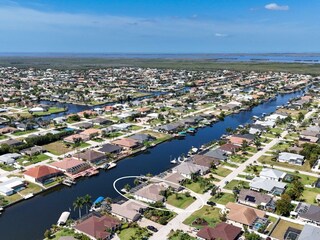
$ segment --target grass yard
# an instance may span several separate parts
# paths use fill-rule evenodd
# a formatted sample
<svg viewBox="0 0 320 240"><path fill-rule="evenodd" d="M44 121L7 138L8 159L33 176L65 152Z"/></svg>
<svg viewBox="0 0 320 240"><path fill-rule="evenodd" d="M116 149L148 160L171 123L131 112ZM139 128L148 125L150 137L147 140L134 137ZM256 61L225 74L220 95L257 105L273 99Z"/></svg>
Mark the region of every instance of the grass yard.
<svg viewBox="0 0 320 240"><path fill-rule="evenodd" d="M3 140L7 138L8 137L4 135L0 135L0 140Z"/></svg>
<svg viewBox="0 0 320 240"><path fill-rule="evenodd" d="M189 189L194 192L197 193L203 194L205 189L205 187L202 187L199 182L193 182L189 184L187 184L184 186L188 189Z"/></svg>
<svg viewBox="0 0 320 240"><path fill-rule="evenodd" d="M143 127L135 125L132 125L130 128L130 130L134 131L142 129Z"/></svg>
<svg viewBox="0 0 320 240"><path fill-rule="evenodd" d="M303 229L303 225L298 224L283 220L280 220L277 225L276 227L271 234L271 237L279 239L283 239L285 233L289 227L290 227L301 230Z"/></svg>
<svg viewBox="0 0 320 240"><path fill-rule="evenodd" d="M168 236L169 238L169 240L196 240L196 238L189 235L181 230L174 231L172 230Z"/></svg>
<svg viewBox="0 0 320 240"><path fill-rule="evenodd" d="M216 168L218 169L214 169L213 168L212 173L222 177L226 177L227 176L232 172L231 170L220 166L221 167Z"/></svg>
<svg viewBox="0 0 320 240"><path fill-rule="evenodd" d="M167 203L175 207L183 209L187 208L190 204L191 204L196 200L191 196L187 197L185 194L181 193L177 193L177 195L175 194L170 195L167 199Z"/></svg>
<svg viewBox="0 0 320 240"><path fill-rule="evenodd" d="M33 156L30 158L23 156L25 157L19 158L18 162L22 165L25 166L26 166L37 163L50 159L50 157L48 155L44 154L39 154L34 156ZM22 163L25 161L27 161L27 163Z"/></svg>
<svg viewBox="0 0 320 240"><path fill-rule="evenodd" d="M284 131L282 129L278 128L272 128L271 131L273 134L280 133L280 134Z"/></svg>
<svg viewBox="0 0 320 240"><path fill-rule="evenodd" d="M248 158L242 155L232 155L230 160L237 163L241 163L245 162Z"/></svg>
<svg viewBox="0 0 320 240"><path fill-rule="evenodd" d="M50 239L54 240L58 240L62 237L67 236L74 236L75 234L74 230L72 229L64 228L60 228L62 229L58 231L52 236L54 237Z"/></svg>
<svg viewBox="0 0 320 240"><path fill-rule="evenodd" d="M119 240L127 240L136 239L138 240L147 239L151 234L148 230L143 228L137 227L128 227L123 229L118 233L118 237L121 239Z"/></svg>
<svg viewBox="0 0 320 240"><path fill-rule="evenodd" d="M236 187L239 187L240 189L243 188L249 188L249 182L242 181L238 180L233 180L229 182L224 188L229 190L233 190L235 186Z"/></svg>
<svg viewBox="0 0 320 240"><path fill-rule="evenodd" d="M17 136L21 136L26 134L35 133L33 132L38 132L38 130L36 129L31 129L33 130L19 131L12 133L12 135Z"/></svg>
<svg viewBox="0 0 320 240"><path fill-rule="evenodd" d="M277 218L270 216L268 216L268 221L269 219L270 223L266 229L267 232L270 232L274 226L275 222L276 224Z"/></svg>
<svg viewBox="0 0 320 240"><path fill-rule="evenodd" d="M225 205L230 202L235 202L235 198L233 194L227 193L222 192L222 193L219 194L219 198L218 195L211 197L210 200L211 201L215 202L219 204Z"/></svg>
<svg viewBox="0 0 320 240"><path fill-rule="evenodd" d="M50 107L48 111L40 112L36 112L31 115L38 116L45 116L53 114L58 113L65 111L65 109L64 108L54 107Z"/></svg>
<svg viewBox="0 0 320 240"><path fill-rule="evenodd" d="M221 222L219 218L220 214L220 209L209 206L205 206L199 210L196 211L182 223L193 227L200 228L205 227L201 225L193 225L193 223L197 218L204 219L208 224L208 226L214 227L217 223Z"/></svg>
<svg viewBox="0 0 320 240"><path fill-rule="evenodd" d="M71 147L67 147L64 143L63 141L57 141L43 146L47 151L55 155L60 155L65 154L73 150Z"/></svg>
<svg viewBox="0 0 320 240"><path fill-rule="evenodd" d="M285 151L292 145L289 143L285 142L281 142L277 144L272 147L271 150Z"/></svg>
<svg viewBox="0 0 320 240"><path fill-rule="evenodd" d="M12 171L16 169L13 167L14 166L3 164L4 163L0 163L0 168L3 170L8 171Z"/></svg>

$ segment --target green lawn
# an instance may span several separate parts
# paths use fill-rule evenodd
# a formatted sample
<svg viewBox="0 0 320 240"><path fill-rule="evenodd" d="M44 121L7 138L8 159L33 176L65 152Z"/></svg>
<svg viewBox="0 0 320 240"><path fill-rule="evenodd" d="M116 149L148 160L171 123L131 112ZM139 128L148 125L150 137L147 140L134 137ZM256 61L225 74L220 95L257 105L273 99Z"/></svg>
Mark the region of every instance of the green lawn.
<svg viewBox="0 0 320 240"><path fill-rule="evenodd" d="M231 161L239 163L241 163L245 162L248 158L242 155L232 155L231 157Z"/></svg>
<svg viewBox="0 0 320 240"><path fill-rule="evenodd" d="M6 139L7 137L8 136L2 135L0 135L0 140Z"/></svg>
<svg viewBox="0 0 320 240"><path fill-rule="evenodd" d="M174 231L172 230L169 235L169 240L196 240L196 238L189 235L181 230Z"/></svg>
<svg viewBox="0 0 320 240"><path fill-rule="evenodd" d="M225 168L221 166L216 169L214 169L213 168L212 173L222 177L225 177L229 175L232 171L229 169Z"/></svg>
<svg viewBox="0 0 320 240"><path fill-rule="evenodd" d="M271 150L285 151L292 145L289 143L285 142L281 142L277 144L272 147Z"/></svg>
<svg viewBox="0 0 320 240"><path fill-rule="evenodd" d="M263 167L262 166L254 165L250 165L252 166L247 166L245 170L244 171L244 172L256 175L261 172L261 171Z"/></svg>
<svg viewBox="0 0 320 240"><path fill-rule="evenodd" d="M202 194L204 193L205 187L202 187L199 182L193 182L189 184L187 184L184 186L188 189L189 189L194 192Z"/></svg>
<svg viewBox="0 0 320 240"><path fill-rule="evenodd" d="M130 128L130 130L134 131L142 129L143 127L135 125L132 125Z"/></svg>
<svg viewBox="0 0 320 240"><path fill-rule="evenodd" d="M249 182L242 181L238 180L233 180L229 182L224 188L229 190L233 190L235 186L236 187L239 187L240 189L243 188L249 188Z"/></svg>
<svg viewBox="0 0 320 240"><path fill-rule="evenodd" d="M118 238L119 236L120 240L128 240L135 239L140 240L148 238L151 234L147 229L145 229L138 227L129 227L124 229L122 229L119 234L118 232Z"/></svg>
<svg viewBox="0 0 320 240"><path fill-rule="evenodd" d="M281 133L280 134L284 131L282 129L278 128L273 128L272 127L271 132L275 134L277 133Z"/></svg>
<svg viewBox="0 0 320 240"><path fill-rule="evenodd" d="M197 225L193 225L193 223L197 218L203 219L207 222L209 226L214 227L217 223L221 222L219 218L220 214L220 209L209 206L205 206L199 210L196 211L182 223L189 225L193 227L200 228L205 227L203 226Z"/></svg>
<svg viewBox="0 0 320 240"><path fill-rule="evenodd" d="M33 156L30 158L25 156L19 159L18 162L23 165L26 166L40 162L42 162L42 161L50 159L50 157L48 155L44 154L39 154L34 156ZM28 162L24 164L23 161L28 161Z"/></svg>
<svg viewBox="0 0 320 240"><path fill-rule="evenodd" d="M175 194L170 195L167 199L167 203L175 207L184 209L186 208L196 200L194 198L190 196L188 197L183 193L177 193L177 195Z"/></svg>
<svg viewBox="0 0 320 240"><path fill-rule="evenodd" d="M64 228L62 228L54 234L52 238L49 238L53 240L59 240L61 237L66 236L74 236L75 234L74 230L72 229Z"/></svg>
<svg viewBox="0 0 320 240"><path fill-rule="evenodd" d="M223 193L223 192L219 194L219 198L218 195L211 197L210 200L211 201L215 202L219 204L225 205L230 202L235 202L235 198L233 194L227 193Z"/></svg>
<svg viewBox="0 0 320 240"><path fill-rule="evenodd" d="M13 166L0 163L0 168L6 171L12 171L16 169L13 167Z"/></svg>
<svg viewBox="0 0 320 240"><path fill-rule="evenodd" d="M224 161L220 163L222 164L220 165L227 166L234 168L238 168L238 165L237 165L233 163L225 162Z"/></svg>
<svg viewBox="0 0 320 240"><path fill-rule="evenodd" d="M35 133L33 132L38 132L38 130L36 129L31 129L33 130L19 131L12 133L12 135L17 136L21 136L26 134Z"/></svg>

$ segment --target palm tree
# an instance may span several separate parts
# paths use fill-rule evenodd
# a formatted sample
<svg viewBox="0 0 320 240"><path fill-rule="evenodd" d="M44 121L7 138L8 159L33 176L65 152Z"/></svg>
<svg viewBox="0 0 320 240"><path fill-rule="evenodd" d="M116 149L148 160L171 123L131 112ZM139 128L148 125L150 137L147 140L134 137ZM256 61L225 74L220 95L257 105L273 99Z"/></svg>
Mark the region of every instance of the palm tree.
<svg viewBox="0 0 320 240"><path fill-rule="evenodd" d="M81 218L81 210L83 206L84 202L83 198L81 197L77 197L77 198L73 203L74 210L78 208L79 212L79 218Z"/></svg>
<svg viewBox="0 0 320 240"><path fill-rule="evenodd" d="M92 200L90 195L88 194L86 194L83 198L83 203L86 207L86 212L88 215L88 205L89 207L92 203Z"/></svg>

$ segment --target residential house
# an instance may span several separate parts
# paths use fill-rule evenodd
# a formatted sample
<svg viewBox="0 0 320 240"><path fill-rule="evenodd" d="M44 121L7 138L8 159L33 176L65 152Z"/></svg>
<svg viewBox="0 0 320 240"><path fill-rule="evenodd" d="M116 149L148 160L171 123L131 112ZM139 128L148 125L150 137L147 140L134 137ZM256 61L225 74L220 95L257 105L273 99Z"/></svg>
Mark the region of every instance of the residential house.
<svg viewBox="0 0 320 240"><path fill-rule="evenodd" d="M311 240L320 239L320 227L309 224L305 224L297 240Z"/></svg>
<svg viewBox="0 0 320 240"><path fill-rule="evenodd" d="M91 168L91 166L87 163L77 159L73 158L66 158L62 160L57 162L51 163L51 167L52 166L62 171L68 175L73 176L71 175L75 175L84 171Z"/></svg>
<svg viewBox="0 0 320 240"><path fill-rule="evenodd" d="M24 179L16 177L1 177L0 180L0 194L5 196L9 196L15 194L16 192L25 188L26 184Z"/></svg>
<svg viewBox="0 0 320 240"><path fill-rule="evenodd" d="M15 163L16 161L21 155L17 153L6 153L8 154L4 154L0 156L0 162L3 164L7 165L11 165Z"/></svg>
<svg viewBox="0 0 320 240"><path fill-rule="evenodd" d="M240 204L230 202L226 204L226 209L228 210L227 219L227 223L228 223L241 228L242 228L244 224L245 226L252 227L255 222L259 219L264 219L266 215L265 211L260 210L245 206Z"/></svg>
<svg viewBox="0 0 320 240"><path fill-rule="evenodd" d="M274 195L280 195L284 192L286 187L286 183L279 182L274 180L267 179L259 177L255 177L250 183L249 185L252 190L260 192L261 190Z"/></svg>
<svg viewBox="0 0 320 240"><path fill-rule="evenodd" d="M160 195L161 191L165 190L166 188L164 184L156 183L152 183L140 189L133 193L134 198L138 200L150 203L160 202L164 202L165 200L164 196Z"/></svg>
<svg viewBox="0 0 320 240"><path fill-rule="evenodd" d="M31 156L42 153L46 150L43 147L39 146L35 146L25 149L21 150L20 152L25 155Z"/></svg>
<svg viewBox="0 0 320 240"><path fill-rule="evenodd" d="M297 206L295 210L295 211L297 214L298 219L303 221L306 222L315 224L320 225L320 207L315 205L308 204L306 203L300 202Z"/></svg>
<svg viewBox="0 0 320 240"><path fill-rule="evenodd" d="M219 149L227 153L228 154L232 154L236 152L240 149L240 146L234 144L228 143L222 145L217 149Z"/></svg>
<svg viewBox="0 0 320 240"><path fill-rule="evenodd" d="M238 240L242 233L242 229L239 227L234 226L230 224L224 223L226 222L222 222L217 224L214 228L206 226L201 229L197 233L197 238L200 240L216 240L220 239L227 240Z"/></svg>
<svg viewBox="0 0 320 240"><path fill-rule="evenodd" d="M180 174L184 177L190 179L191 179L192 174L196 174L203 175L209 172L210 168L209 167L197 165L193 163L189 162L182 162L182 163L172 169L173 172L176 172Z"/></svg>
<svg viewBox="0 0 320 240"><path fill-rule="evenodd" d="M261 206L266 210L272 201L272 197L266 194L265 194L247 189L241 189L238 196L238 203L239 203L253 207L258 208L256 207Z"/></svg>
<svg viewBox="0 0 320 240"><path fill-rule="evenodd" d="M6 144L12 147L17 147L23 144L23 142L19 140L15 139L9 139L5 141L3 141L1 142L1 146L2 144Z"/></svg>
<svg viewBox="0 0 320 240"><path fill-rule="evenodd" d="M263 168L260 173L260 175L259 173L260 178L268 179L276 181L280 181L285 177L286 173L276 169L267 168Z"/></svg>
<svg viewBox="0 0 320 240"><path fill-rule="evenodd" d="M251 134L244 134L240 135L233 135L229 137L229 139L230 143L240 146L244 143L242 142L247 142L249 144L253 142L255 138L255 135Z"/></svg>
<svg viewBox="0 0 320 240"><path fill-rule="evenodd" d="M97 150L99 151L106 154L118 154L122 151L122 147L119 147L119 146L107 143L107 144L102 145L102 147Z"/></svg>
<svg viewBox="0 0 320 240"><path fill-rule="evenodd" d="M113 122L105 118L97 118L90 121L95 125L101 126L102 125L108 125L113 123Z"/></svg>
<svg viewBox="0 0 320 240"><path fill-rule="evenodd" d="M36 183L40 183L42 184L49 180L50 179L54 178L60 175L62 175L62 171L59 170L49 166L44 165L40 165L38 166L37 166L30 168L23 173L24 174L24 178L28 181Z"/></svg>
<svg viewBox="0 0 320 240"><path fill-rule="evenodd" d="M280 162L284 162L297 165L303 165L304 161L304 156L297 154L286 152L282 152L279 154L278 161Z"/></svg>
<svg viewBox="0 0 320 240"><path fill-rule="evenodd" d="M171 172L173 173L169 173L165 176L162 178L166 181L164 183L177 191L180 191L185 188L181 186L182 183L186 178L179 173L177 172Z"/></svg>
<svg viewBox="0 0 320 240"><path fill-rule="evenodd" d="M111 213L121 219L127 222L133 222L138 220L141 216L143 212L147 207L146 206L136 202L137 201L129 200L122 203L117 203L111 204Z"/></svg>
<svg viewBox="0 0 320 240"><path fill-rule="evenodd" d="M79 141L85 142L90 140L89 136L88 135L78 134L75 134L68 136L63 139L65 142L74 144L75 143Z"/></svg>
<svg viewBox="0 0 320 240"><path fill-rule="evenodd" d="M106 161L107 159L106 155L104 153L88 149L90 150L87 150L78 154L76 154L72 157L75 157L91 163L94 164L100 164Z"/></svg>
<svg viewBox="0 0 320 240"><path fill-rule="evenodd" d="M141 144L137 141L133 139L129 138L121 138L123 139L119 139L112 142L112 144L114 144L119 146L123 148L128 150L132 150L137 148L141 146Z"/></svg>
<svg viewBox="0 0 320 240"><path fill-rule="evenodd" d="M90 129L87 129L81 132L80 134L86 136L90 139L91 139L100 135L101 135L102 131L103 130L92 128L88 128Z"/></svg>
<svg viewBox="0 0 320 240"><path fill-rule="evenodd" d="M135 134L129 137L130 138L134 140L137 141L142 144L142 143L155 140L156 139L152 136L148 134Z"/></svg>
<svg viewBox="0 0 320 240"><path fill-rule="evenodd" d="M113 217L107 215L99 216L95 215L92 215L88 217L87 217L79 223L74 226L74 229L78 232L82 233L95 240L107 240L111 239L112 233L121 227L121 222L117 219Z"/></svg>
<svg viewBox="0 0 320 240"><path fill-rule="evenodd" d="M210 150L206 153L203 155L208 156L219 160L226 161L228 157L225 151L222 150L218 148L219 149Z"/></svg>
<svg viewBox="0 0 320 240"><path fill-rule="evenodd" d="M220 164L220 163L219 159L214 158L209 156L196 154L197 155L192 156L191 158L193 163L197 165L204 166L210 168L213 166L216 166Z"/></svg>

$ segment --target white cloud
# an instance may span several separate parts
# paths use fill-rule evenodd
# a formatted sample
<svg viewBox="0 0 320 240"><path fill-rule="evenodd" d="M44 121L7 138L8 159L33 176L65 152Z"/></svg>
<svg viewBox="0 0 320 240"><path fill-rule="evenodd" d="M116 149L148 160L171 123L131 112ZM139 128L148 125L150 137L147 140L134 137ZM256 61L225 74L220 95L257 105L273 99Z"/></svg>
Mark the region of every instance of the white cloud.
<svg viewBox="0 0 320 240"><path fill-rule="evenodd" d="M215 36L218 37L228 37L229 35L228 34L220 33L215 33Z"/></svg>
<svg viewBox="0 0 320 240"><path fill-rule="evenodd" d="M265 4L265 9L270 10L282 11L286 11L289 10L289 6L287 5L279 5L276 3L271 3L266 5Z"/></svg>

